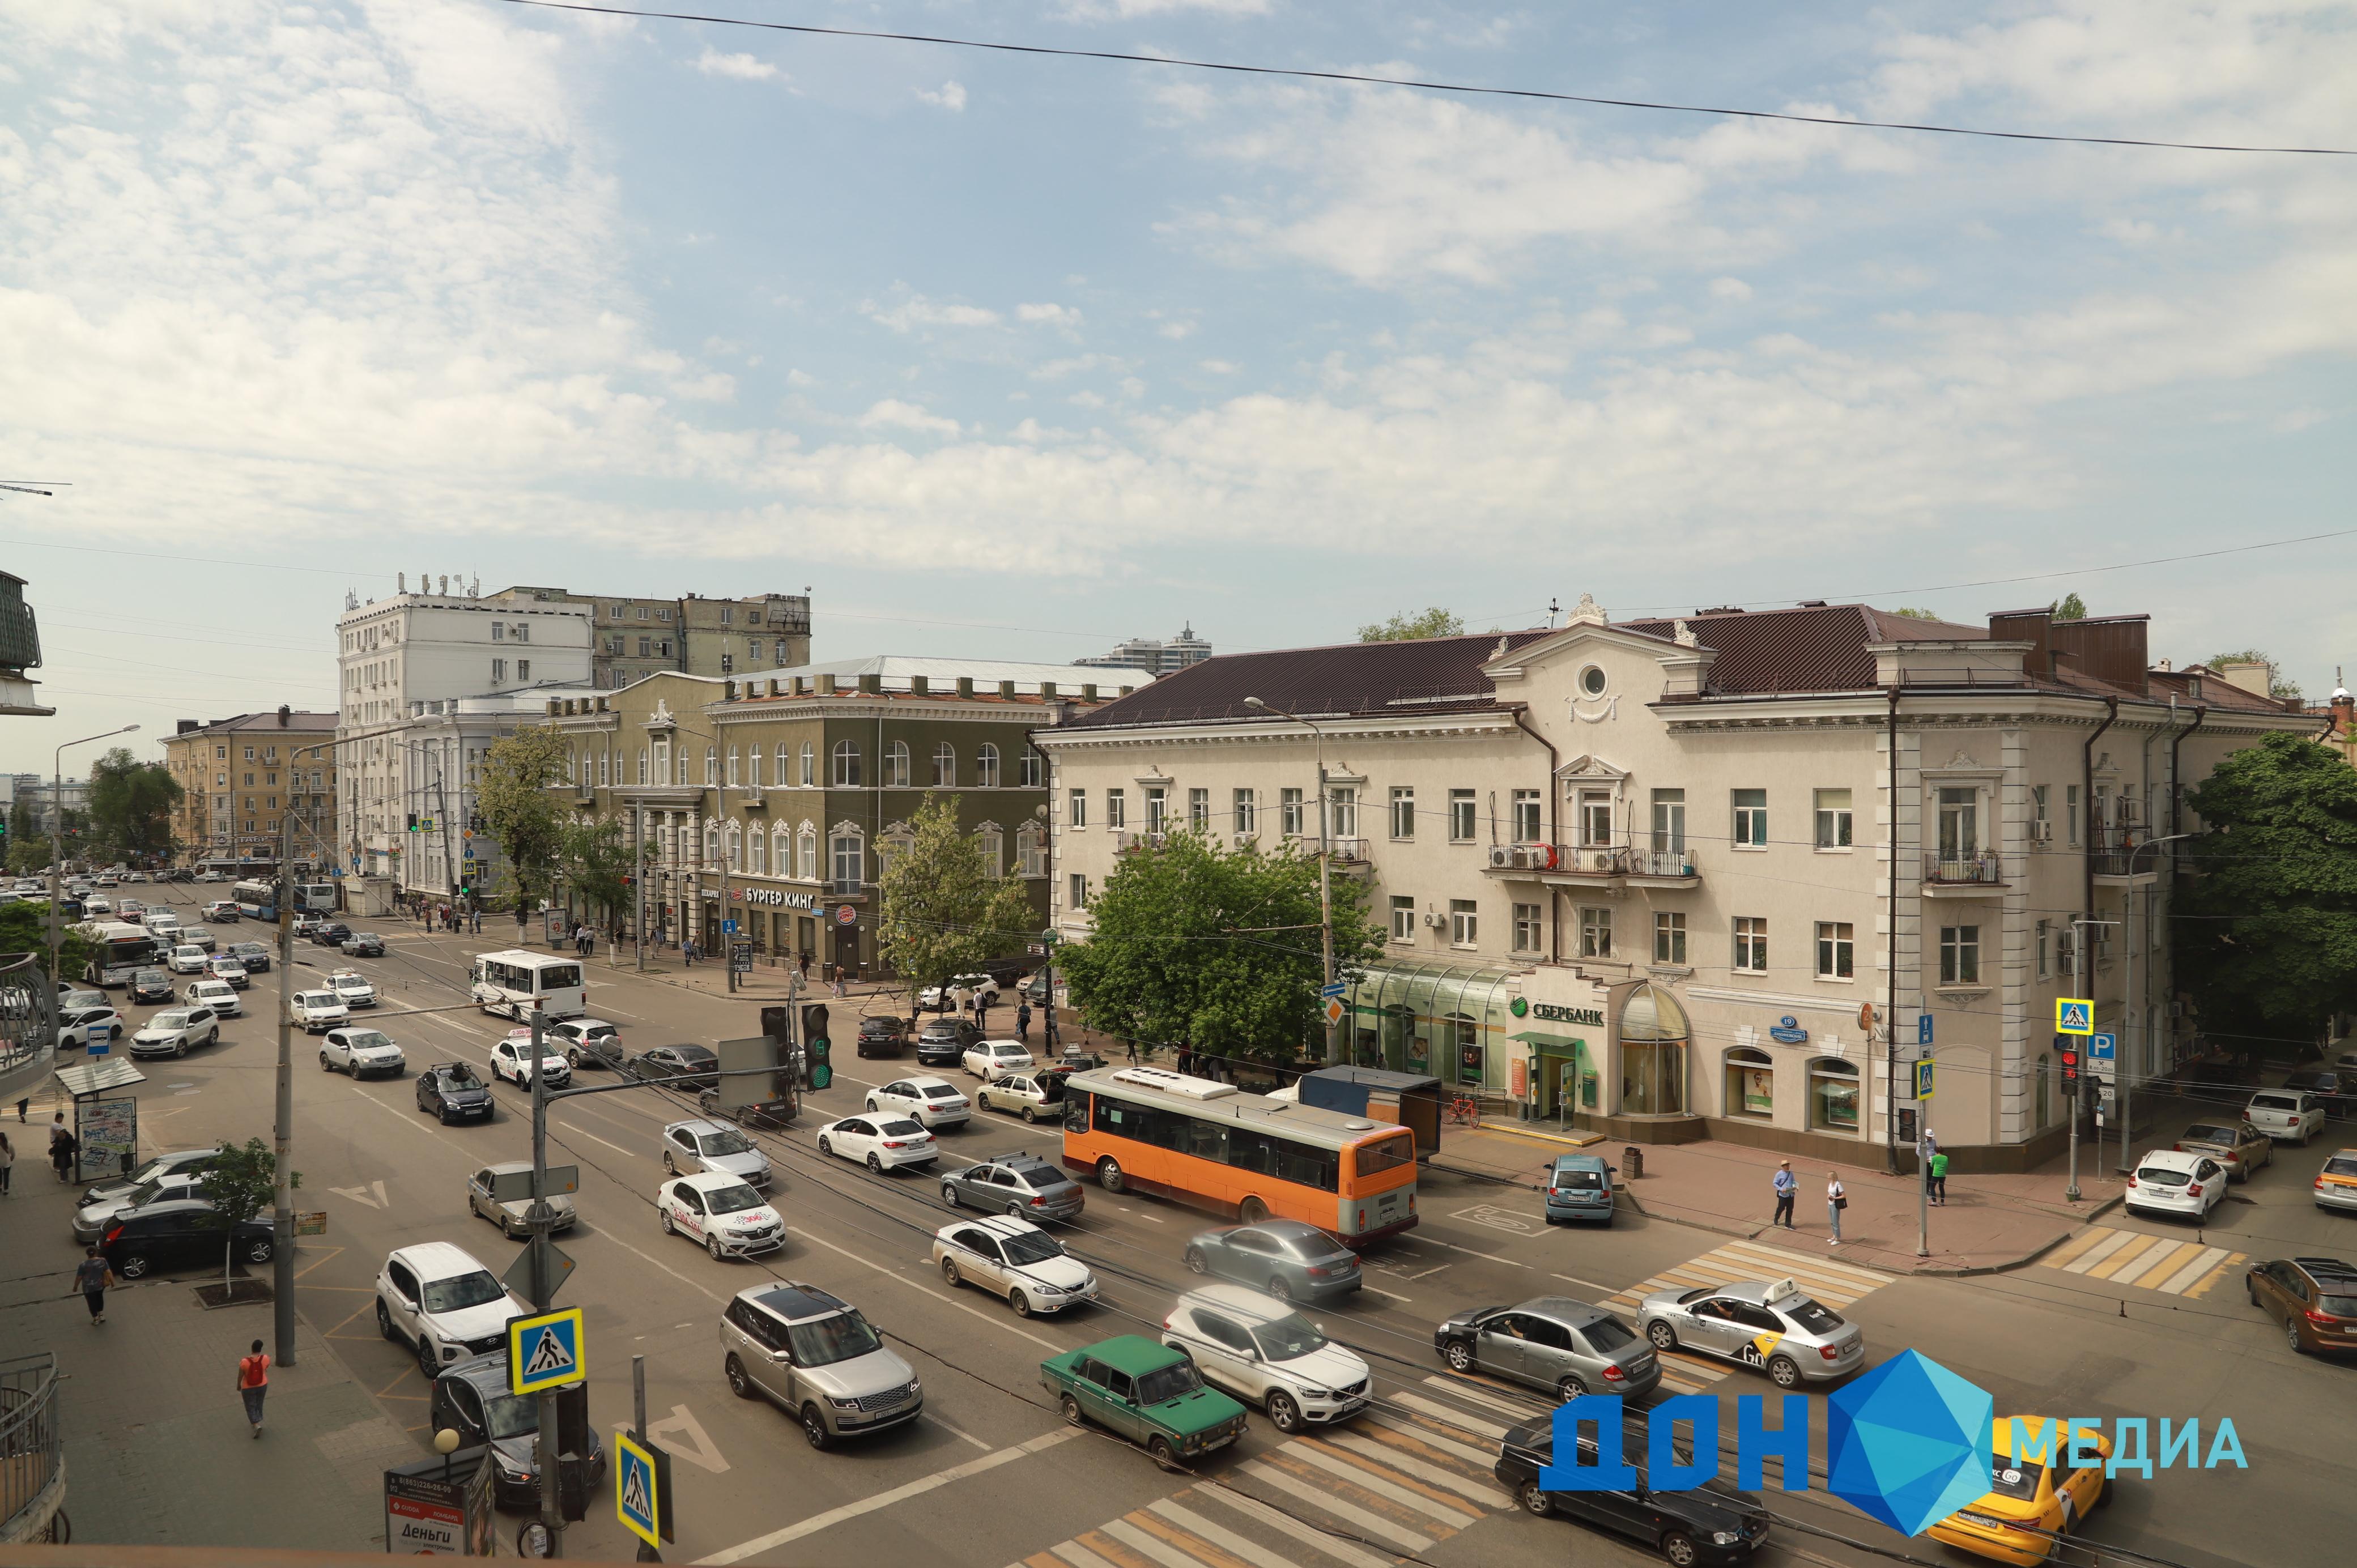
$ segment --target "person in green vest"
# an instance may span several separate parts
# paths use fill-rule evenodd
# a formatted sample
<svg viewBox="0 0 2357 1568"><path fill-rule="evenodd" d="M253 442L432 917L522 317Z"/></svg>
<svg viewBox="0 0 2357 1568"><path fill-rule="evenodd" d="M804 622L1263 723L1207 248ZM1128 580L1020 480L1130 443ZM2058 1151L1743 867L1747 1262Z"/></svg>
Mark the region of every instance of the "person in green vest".
<svg viewBox="0 0 2357 1568"><path fill-rule="evenodd" d="M1929 1165L1930 1188L1930 1203L1944 1206L1946 1195L1946 1179L1950 1156L1943 1150L1932 1155Z"/></svg>

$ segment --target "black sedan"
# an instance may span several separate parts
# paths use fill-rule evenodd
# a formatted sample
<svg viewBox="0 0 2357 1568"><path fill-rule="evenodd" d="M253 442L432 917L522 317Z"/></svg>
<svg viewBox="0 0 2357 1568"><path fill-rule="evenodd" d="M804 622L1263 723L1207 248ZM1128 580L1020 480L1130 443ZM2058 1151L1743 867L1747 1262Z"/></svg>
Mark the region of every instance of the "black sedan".
<svg viewBox="0 0 2357 1568"><path fill-rule="evenodd" d="M856 1053L860 1058L877 1055L897 1058L909 1041L907 1022L896 1015L879 1015L862 1018L856 1041Z"/></svg>
<svg viewBox="0 0 2357 1568"><path fill-rule="evenodd" d="M311 929L310 938L315 943L321 946L339 948L353 934L350 929L340 922L325 921Z"/></svg>
<svg viewBox="0 0 2357 1568"><path fill-rule="evenodd" d="M272 1221L265 1217L249 1220L226 1232L221 1217L208 1200L181 1198L156 1201L126 1213L103 1233L98 1246L119 1280L136 1281L168 1269L221 1269L228 1259L248 1264L268 1263L274 1255L274 1242Z"/></svg>
<svg viewBox="0 0 2357 1568"><path fill-rule="evenodd" d="M177 993L173 975L165 970L147 968L136 971L129 983L128 997L131 1002L145 1004L168 1004L177 999Z"/></svg>
<svg viewBox="0 0 2357 1568"><path fill-rule="evenodd" d="M1637 1474L1636 1487L1626 1490L1549 1491L1541 1485L1540 1475L1552 1464L1553 1418L1540 1417L1514 1425L1502 1439L1493 1474L1527 1512L1536 1516L1562 1515L1642 1542L1680 1568L1699 1564L1746 1563L1768 1536L1770 1517L1756 1497L1713 1480L1691 1490L1658 1491L1647 1489L1644 1457L1628 1456ZM1593 1465L1600 1461L1592 1440L1580 1442L1579 1464Z"/></svg>
<svg viewBox="0 0 2357 1568"><path fill-rule="evenodd" d="M2287 1077L2282 1087L2287 1090L2309 1093L2321 1103L2329 1119L2346 1119L2357 1112L2357 1073L2335 1069L2295 1070Z"/></svg>
<svg viewBox="0 0 2357 1568"><path fill-rule="evenodd" d="M716 1087L718 1058L711 1048L696 1044L679 1044L655 1047L630 1059L630 1071L640 1080L678 1079L683 1087Z"/></svg>
<svg viewBox="0 0 2357 1568"><path fill-rule="evenodd" d="M466 1063L441 1063L428 1068L417 1077L415 1097L418 1109L433 1112L445 1125L455 1121L490 1121L494 1112L494 1102L488 1086Z"/></svg>
<svg viewBox="0 0 2357 1568"><path fill-rule="evenodd" d="M266 945L259 942L247 941L231 944L227 951L239 959L250 974L267 972L272 965L272 951Z"/></svg>
<svg viewBox="0 0 2357 1568"><path fill-rule="evenodd" d="M500 1508L531 1509L538 1507L541 1492L533 1466L539 1417L538 1400L511 1393L504 1348L443 1368L433 1383L430 1425L458 1432L462 1447L490 1446L494 1472L494 1499ZM608 1456L594 1433L588 1436L587 1487L594 1498L605 1477Z"/></svg>
<svg viewBox="0 0 2357 1568"><path fill-rule="evenodd" d="M380 934L372 932L352 932L340 942L340 949L347 956L364 957L383 957L385 953L383 940Z"/></svg>
<svg viewBox="0 0 2357 1568"><path fill-rule="evenodd" d="M961 1018L944 1015L928 1019L920 1027L917 1040L916 1059L920 1066L957 1068L963 1065L964 1050L986 1038L984 1032L971 1022Z"/></svg>

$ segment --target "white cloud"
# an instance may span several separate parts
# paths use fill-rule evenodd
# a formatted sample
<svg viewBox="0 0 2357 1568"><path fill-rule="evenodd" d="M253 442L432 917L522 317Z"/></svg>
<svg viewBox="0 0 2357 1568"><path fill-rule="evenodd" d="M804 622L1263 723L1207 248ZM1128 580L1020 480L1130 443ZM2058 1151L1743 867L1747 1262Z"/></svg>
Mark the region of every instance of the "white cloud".
<svg viewBox="0 0 2357 1568"><path fill-rule="evenodd" d="M1024 323L1055 325L1068 328L1079 326L1082 318L1079 309L1054 303L1027 303L1017 306L1017 317Z"/></svg>
<svg viewBox="0 0 2357 1568"><path fill-rule="evenodd" d="M1182 340L1190 336L1197 330L1197 324L1190 321L1166 321L1156 329L1160 337L1174 341Z"/></svg>
<svg viewBox="0 0 2357 1568"><path fill-rule="evenodd" d="M1199 361L1199 368L1207 372L1218 375L1232 375L1239 372L1241 367L1231 361L1216 359L1211 359Z"/></svg>
<svg viewBox="0 0 2357 1568"><path fill-rule="evenodd" d="M895 399L886 399L877 403L858 417L856 424L863 429L896 428L931 435L955 435L961 429L956 420L931 414L920 406Z"/></svg>
<svg viewBox="0 0 2357 1568"><path fill-rule="evenodd" d="M1063 15L1075 19L1091 20L1128 19L1188 12L1200 12L1236 16L1267 15L1270 0L1067 0L1060 8Z"/></svg>
<svg viewBox="0 0 2357 1568"><path fill-rule="evenodd" d="M899 333L924 327L951 327L968 328L996 326L1002 318L998 312L985 307L933 301L921 295L912 294L888 306L870 300L860 303L859 312Z"/></svg>
<svg viewBox="0 0 2357 1568"><path fill-rule="evenodd" d="M914 93L920 101L953 113L962 113L967 102L967 91L958 81L950 79L938 91L917 89Z"/></svg>
<svg viewBox="0 0 2357 1568"><path fill-rule="evenodd" d="M694 69L706 75L748 81L768 81L780 79L784 74L777 66L748 53L721 51L707 45L694 63Z"/></svg>
<svg viewBox="0 0 2357 1568"><path fill-rule="evenodd" d="M1711 281L1708 293L1715 298L1736 302L1746 301L1752 297L1753 291L1750 285L1740 279L1730 276L1722 276Z"/></svg>

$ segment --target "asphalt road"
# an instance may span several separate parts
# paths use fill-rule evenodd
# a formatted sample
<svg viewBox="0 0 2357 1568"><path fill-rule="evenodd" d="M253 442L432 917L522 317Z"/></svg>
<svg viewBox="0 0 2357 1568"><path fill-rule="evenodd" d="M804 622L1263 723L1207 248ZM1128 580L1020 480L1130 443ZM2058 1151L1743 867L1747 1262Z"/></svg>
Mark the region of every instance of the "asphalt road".
<svg viewBox="0 0 2357 1568"><path fill-rule="evenodd" d="M1911 1346L1993 1392L1998 1412L2152 1420L2233 1419L2250 1467L2127 1477L2068 1561L2167 1565L2345 1563L2357 1369L2295 1357L2244 1298L2238 1262L2197 1296L2138 1267L2040 1267L1970 1280L1892 1279L1847 1268L1802 1244L1767 1252L1677 1224L1629 1219L1603 1232L1544 1227L1533 1192L1443 1165L1423 1178L1420 1229L1369 1254L1368 1289L1353 1302L1308 1314L1374 1365L1378 1408L1341 1431L1282 1441L1265 1421L1193 1475L1167 1475L1125 1443L1063 1426L1037 1380L1042 1357L1121 1332L1154 1333L1187 1282L1180 1250L1210 1219L1170 1204L1097 1191L1064 1239L1106 1282L1105 1304L1062 1318L1017 1319L996 1298L947 1287L926 1256L930 1234L947 1220L936 1183L920 1173L880 1176L815 1153L811 1128L852 1110L891 1069L845 1049L833 1090L811 1097L800 1125L767 1138L791 1244L759 1262L721 1262L657 1229L658 1130L694 1108L652 1090L571 1101L553 1112L550 1159L581 1166L580 1223L559 1242L579 1263L559 1300L587 1309L592 1418L606 1432L630 1420L630 1357L645 1356L652 1435L673 1453L679 1539L668 1561L1043 1568L1377 1568L1396 1559L1503 1566L1659 1560L1582 1526L1521 1516L1488 1478L1485 1455L1502 1424L1548 1408L1538 1395L1447 1373L1431 1348L1432 1325L1458 1308L1555 1294L1614 1303L1674 1270L1693 1279L1792 1273L1865 1327L1875 1361ZM414 1108L413 1079L355 1081L318 1070L316 1044L297 1036L296 1156L306 1206L328 1211L328 1234L303 1246L299 1305L359 1380L425 1449L426 1390L407 1349L376 1335L371 1280L391 1248L452 1240L502 1272L521 1248L466 1211L465 1176L484 1163L529 1156L529 1098L505 1084L491 1124L446 1129ZM813 1281L857 1304L919 1369L927 1415L894 1434L816 1454L783 1411L732 1398L722 1378L716 1319L733 1293L772 1276ZM270 1133L275 972L258 979L220 1047L145 1069L142 1144L175 1148ZM457 1058L479 1065L511 1024L464 1007L467 959L506 943L506 921L474 938L393 922L386 959L357 961L384 997L373 1022L403 1044L412 1068ZM2357 1256L2357 1219L2316 1210L2307 1193L2332 1141L2283 1152L2199 1239L2255 1260L2308 1252ZM618 1025L630 1049L759 1032L757 1008L633 973L592 963L589 1011ZM1968 1562L1927 1541L1907 1541L1819 1492L1768 1497L1783 1523L1761 1563ZM1021 1149L1054 1155L1060 1134L993 1114L942 1137L944 1166ZM1774 1392L1754 1373L1678 1360L1668 1392ZM632 1547L604 1498L568 1539L570 1554L627 1558ZM2112 1217L2108 1260L2195 1239L2189 1229ZM349 961L299 941L297 976ZM184 920L218 889L174 887ZM270 940L252 923L216 928L228 940ZM1812 1395L1820 1469L1825 1424L1822 1397Z"/></svg>

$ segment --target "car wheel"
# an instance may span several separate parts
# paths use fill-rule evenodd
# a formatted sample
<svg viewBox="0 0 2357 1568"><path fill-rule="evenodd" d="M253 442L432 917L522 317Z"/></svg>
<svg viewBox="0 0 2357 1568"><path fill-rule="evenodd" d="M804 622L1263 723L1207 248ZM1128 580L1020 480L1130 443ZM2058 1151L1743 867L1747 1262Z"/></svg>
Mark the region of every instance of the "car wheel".
<svg viewBox="0 0 2357 1568"><path fill-rule="evenodd" d="M1208 1273L1208 1259L1199 1247L1189 1246L1182 1256L1185 1265L1190 1273L1200 1275Z"/></svg>
<svg viewBox="0 0 2357 1568"><path fill-rule="evenodd" d="M1037 1118L1036 1107L1027 1103L1022 1108L1020 1112L1021 1119L1028 1124L1036 1123Z"/></svg>
<svg viewBox="0 0 2357 1568"><path fill-rule="evenodd" d="M866 1157L865 1163L871 1173L879 1175L883 1174L884 1168L878 1155L871 1152Z"/></svg>
<svg viewBox="0 0 2357 1568"><path fill-rule="evenodd" d="M2261 1305L2254 1283L2246 1276L2246 1296L2251 1305L2256 1308Z"/></svg>
<svg viewBox="0 0 2357 1568"><path fill-rule="evenodd" d="M1119 1194L1125 1190L1125 1176L1117 1162L1109 1156L1099 1161L1096 1169L1096 1175L1102 1187L1109 1193Z"/></svg>
<svg viewBox="0 0 2357 1568"><path fill-rule="evenodd" d="M1073 1394L1066 1392L1060 1397L1060 1411L1064 1421L1070 1425L1077 1427L1083 1424L1082 1412Z"/></svg>
<svg viewBox="0 0 2357 1568"><path fill-rule="evenodd" d="M1778 1388L1789 1390L1797 1387L1801 1380L1798 1364L1789 1358L1780 1356L1770 1359L1767 1368L1768 1374Z"/></svg>
<svg viewBox="0 0 2357 1568"><path fill-rule="evenodd" d="M821 1135L817 1140L816 1146L821 1155L832 1155L832 1149L830 1141L826 1136Z"/></svg>
<svg viewBox="0 0 2357 1568"><path fill-rule="evenodd" d="M153 1269L150 1261L142 1254L133 1253L124 1258L114 1268L114 1273L121 1278L126 1280L137 1280L146 1275Z"/></svg>
<svg viewBox="0 0 2357 1568"><path fill-rule="evenodd" d="M565 1057L568 1068L577 1069L580 1065L581 1056L579 1050L576 1048L567 1050Z"/></svg>
<svg viewBox="0 0 2357 1568"><path fill-rule="evenodd" d="M1547 1517L1552 1511L1552 1503L1546 1493L1535 1480L1523 1482L1517 1493L1517 1500L1525 1511L1535 1517Z"/></svg>
<svg viewBox="0 0 2357 1568"><path fill-rule="evenodd" d="M376 1318L381 1336L387 1340L393 1340L398 1337L396 1331L382 1298L376 1302Z"/></svg>
<svg viewBox="0 0 2357 1568"><path fill-rule="evenodd" d="M436 1380L438 1366L435 1351L430 1336L421 1331L415 1343L415 1353L420 1370L429 1385Z"/></svg>
<svg viewBox="0 0 2357 1568"><path fill-rule="evenodd" d="M1033 1308L1027 1294L1020 1288L1010 1291L1008 1303L1011 1309L1018 1317L1028 1318L1033 1316Z"/></svg>
<svg viewBox="0 0 2357 1568"><path fill-rule="evenodd" d="M1277 1300L1287 1302L1293 1300L1293 1288L1288 1281L1282 1275L1271 1275L1265 1288L1266 1294Z"/></svg>
<svg viewBox="0 0 2357 1568"><path fill-rule="evenodd" d="M716 1263L727 1262L727 1254L717 1238L716 1234L707 1234L705 1244L707 1252Z"/></svg>
<svg viewBox="0 0 2357 1568"><path fill-rule="evenodd" d="M1472 1344L1466 1339L1451 1339L1443 1348L1443 1357L1453 1371L1470 1375L1477 1368L1477 1359Z"/></svg>
<svg viewBox="0 0 2357 1568"><path fill-rule="evenodd" d="M830 1444L833 1438L816 1404L807 1403L801 1409L800 1419L806 1439L813 1449L824 1450Z"/></svg>
<svg viewBox="0 0 2357 1568"><path fill-rule="evenodd" d="M319 1055L319 1064L322 1071L332 1071L332 1066L327 1054L323 1049Z"/></svg>
<svg viewBox="0 0 2357 1568"><path fill-rule="evenodd" d="M1647 1326L1646 1337L1658 1351L1667 1351L1675 1348L1678 1341L1674 1331L1666 1322L1657 1320Z"/></svg>
<svg viewBox="0 0 2357 1568"><path fill-rule="evenodd" d="M1177 1471L1179 1467L1175 1452L1168 1439L1163 1435L1157 1434L1148 1440L1146 1446L1149 1455L1159 1467L1167 1471Z"/></svg>
<svg viewBox="0 0 2357 1568"><path fill-rule="evenodd" d="M877 1111L877 1102L872 1094L866 1098L864 1108L866 1112L873 1113Z"/></svg>
<svg viewBox="0 0 2357 1568"><path fill-rule="evenodd" d="M946 1181L942 1184L941 1191L943 1201L952 1210L962 1208L958 1193L953 1184Z"/></svg>
<svg viewBox="0 0 2357 1568"><path fill-rule="evenodd" d="M659 1208L659 1221L662 1233L667 1236L677 1233L673 1218L667 1208Z"/></svg>
<svg viewBox="0 0 2357 1568"><path fill-rule="evenodd" d="M963 1283L961 1273L953 1258L944 1256L942 1262L942 1272L944 1283L952 1288L960 1287Z"/></svg>
<svg viewBox="0 0 2357 1568"><path fill-rule="evenodd" d="M1589 1391L1583 1380L1575 1375L1567 1375L1557 1380L1555 1391L1559 1402L1566 1403L1587 1395Z"/></svg>
<svg viewBox="0 0 2357 1568"><path fill-rule="evenodd" d="M2094 1501L2094 1508L2101 1509L2107 1507L2112 1498L2114 1487L2112 1479L2108 1473L2101 1484Z"/></svg>
<svg viewBox="0 0 2357 1568"><path fill-rule="evenodd" d="M1298 1405L1291 1396L1282 1391L1273 1391L1268 1395L1265 1407L1273 1425L1281 1433L1289 1435L1301 1428L1305 1421Z"/></svg>
<svg viewBox="0 0 2357 1568"><path fill-rule="evenodd" d="M251 1263L269 1262L274 1253L274 1242L272 1239L257 1238L250 1242L245 1251L245 1261Z"/></svg>
<svg viewBox="0 0 2357 1568"><path fill-rule="evenodd" d="M1264 1201L1254 1197L1245 1197L1239 1207L1239 1219L1246 1225L1264 1223L1269 1217L1269 1209Z"/></svg>
<svg viewBox="0 0 2357 1568"><path fill-rule="evenodd" d="M2296 1354L2309 1354L2307 1346L2303 1344L2295 1322L2287 1318L2285 1324L2285 1330L2287 1343Z"/></svg>
<svg viewBox="0 0 2357 1568"><path fill-rule="evenodd" d="M188 1047L185 1037L176 1041L172 1054L177 1058L184 1058L187 1053Z"/></svg>
<svg viewBox="0 0 2357 1568"><path fill-rule="evenodd" d="M676 1169L672 1154L667 1148L663 1156L663 1164L668 1175L676 1176ZM824 1146L822 1141L822 1149Z"/></svg>
<svg viewBox="0 0 2357 1568"><path fill-rule="evenodd" d="M1697 1546L1690 1536L1680 1530L1671 1530L1663 1537L1660 1545L1663 1557L1676 1568L1690 1568L1700 1561Z"/></svg>
<svg viewBox="0 0 2357 1568"><path fill-rule="evenodd" d="M748 1376L737 1356L732 1353L726 1358L724 1370L726 1380L732 1392L740 1399L751 1400L757 1397L757 1391Z"/></svg>

